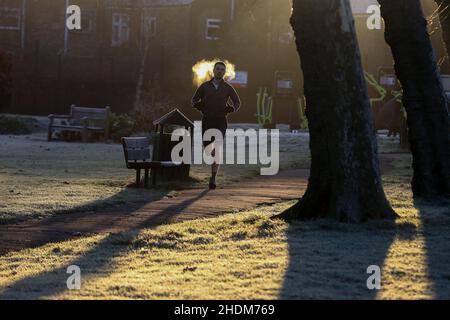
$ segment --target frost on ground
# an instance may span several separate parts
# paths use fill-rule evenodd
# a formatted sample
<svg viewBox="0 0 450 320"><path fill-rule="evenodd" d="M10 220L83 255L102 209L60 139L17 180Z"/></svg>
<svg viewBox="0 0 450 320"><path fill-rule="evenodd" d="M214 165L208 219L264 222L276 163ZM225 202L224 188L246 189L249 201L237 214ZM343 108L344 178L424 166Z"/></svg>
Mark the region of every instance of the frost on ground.
<svg viewBox="0 0 450 320"><path fill-rule="evenodd" d="M434 204L414 203L408 188L401 188L404 178L392 175L386 183L388 196L401 217L397 222L375 221L360 225L339 224L334 221L299 222L290 224L270 218L293 203L277 204L238 214L231 214L211 219L203 219L117 234L101 234L10 253L0 257L0 299L236 299L409 299L450 298L450 222L449 203ZM81 267L82 290L67 290L67 268L70 264ZM382 290L369 290L366 285L368 275L366 271L369 265L381 266Z"/></svg>
<svg viewBox="0 0 450 320"><path fill-rule="evenodd" d="M132 188L136 174L125 167L123 151L120 144L66 142L60 141L46 142L46 133L40 132L30 135L16 136L0 134L0 223L9 223L34 218L42 218L58 213L68 213L78 211L90 211L107 206L116 206L145 203L162 197L175 189L193 187L203 187L207 185L211 169L206 166L192 166L191 171L192 180L186 183L169 182L148 190ZM308 149L308 136L304 134L291 134L284 129L280 138L280 159L281 169L292 167L307 168L309 156ZM220 170L218 180L219 184L234 183L245 178L259 174L259 167L254 165L223 165Z"/></svg>
<svg viewBox="0 0 450 320"><path fill-rule="evenodd" d="M410 155L398 149L396 140L380 139L381 153L397 153L392 169L383 177L385 189L389 199L400 217L397 221L374 221L359 225L348 225L326 220L288 224L270 218L290 206L292 202L263 207L238 214L229 214L218 218L197 220L117 234L100 234L9 253L0 257L0 299L33 299L37 298L62 299L274 299L411 299L450 298L450 203L446 200L433 204L413 200L409 184L411 178ZM117 146L109 145L94 157L104 157L109 147L112 151L109 168L116 166L116 174L103 167L95 168L95 161L83 170L63 177L53 173L50 181L73 179L77 181L80 174L93 173L89 185L93 185L101 176L118 181L129 181L128 173L121 168L121 155L114 151ZM381 267L382 285L381 290L368 290L366 283L368 276L366 268L372 264ZM82 285L81 290L67 290L67 268L70 264L81 267ZM40 160L42 178L53 172ZM70 159L66 152L62 152L60 164L54 164L63 172L65 155ZM98 145L79 145L80 150L87 148L97 149ZM292 147L299 143L294 136L290 136ZM107 185L101 185L100 190L108 190Z"/></svg>
<svg viewBox="0 0 450 320"><path fill-rule="evenodd" d="M398 148L398 140L382 138L380 142L380 153L397 154L390 170L383 178L385 189L389 199L400 218L396 221L374 221L359 225L348 225L326 220L288 224L270 218L293 203L284 203L211 219L203 219L117 234L100 234L9 253L0 257L0 299L63 299L277 299L409 299L450 298L450 203L446 200L430 203L413 200L409 184L411 177L410 155ZM127 200L152 196L155 190L137 190L124 187L132 181L132 174L124 169L120 145L47 143L41 137L31 137L1 137L0 144L9 146L12 151L1 155L1 188L10 188L14 197L2 199L2 213L8 215L25 215L35 209L38 215L47 214L50 199L56 205L70 206L68 194L73 193L75 209L84 203L90 203L122 193ZM307 165L307 157L301 157L299 150L307 150L307 137L285 133L282 156L291 157L301 165ZM67 268L70 264L81 267L82 285L81 290L67 290ZM366 268L371 265L378 265L381 269L382 290L368 290L366 283L368 276ZM48 151L58 155L58 161L52 161ZM54 198L46 199L51 191L55 194ZM194 174L199 174L206 168L199 168ZM7 211L10 205L17 211Z"/></svg>

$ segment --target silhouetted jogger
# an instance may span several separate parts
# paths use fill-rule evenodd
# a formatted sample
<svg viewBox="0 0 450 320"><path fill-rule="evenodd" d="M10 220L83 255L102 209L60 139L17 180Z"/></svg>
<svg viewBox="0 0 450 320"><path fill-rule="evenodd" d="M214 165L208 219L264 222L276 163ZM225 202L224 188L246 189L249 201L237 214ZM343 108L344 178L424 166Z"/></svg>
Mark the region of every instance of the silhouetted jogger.
<svg viewBox="0 0 450 320"><path fill-rule="evenodd" d="M226 71L226 66L224 62L217 62L215 65L213 70L214 76L211 80L203 83L197 90L192 99L192 106L201 111L203 115L202 124L202 135L209 129L218 129L224 138L228 124L226 116L230 113L235 112L240 108L241 104L240 98L234 88L227 82L223 79ZM215 162L212 166L212 173L209 184L210 189L216 189L216 178L219 168L219 164ZM205 147L214 141L203 142ZM232 105L228 104L231 99Z"/></svg>

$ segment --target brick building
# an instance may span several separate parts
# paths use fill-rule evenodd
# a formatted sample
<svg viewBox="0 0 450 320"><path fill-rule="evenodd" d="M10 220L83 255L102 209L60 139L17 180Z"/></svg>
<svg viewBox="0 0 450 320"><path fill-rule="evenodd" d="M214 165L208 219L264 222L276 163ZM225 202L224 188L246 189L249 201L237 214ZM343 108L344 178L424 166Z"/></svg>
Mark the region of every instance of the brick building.
<svg viewBox="0 0 450 320"><path fill-rule="evenodd" d="M292 30L289 24L291 9L291 0L77 0L0 0L0 47L14 54L14 95L12 104L1 111L34 114L65 113L71 103L83 105L110 105L115 112L126 112L132 108L138 76L141 66L144 44L148 43L149 49L145 64L145 81L164 89L178 107L186 111L188 115L195 117L196 113L189 108L189 100L195 88L192 82L192 66L201 59L223 58L231 61L244 77L244 82L238 89L243 101L243 109L231 120L255 122L256 96L259 87L268 87L273 91L275 75L287 70L295 82L293 96L300 96L302 86L301 73ZM371 73L376 73L378 66L392 64L389 50L384 43L382 30L369 31L365 25L367 15L365 10L374 0L358 1L353 2L364 67ZM74 3L82 9L82 29L71 31L66 28L66 8ZM282 122L289 122L288 112L280 112L286 116L278 120Z"/></svg>
<svg viewBox="0 0 450 320"><path fill-rule="evenodd" d="M143 34L149 34L150 46L146 68L163 82L173 86L183 78L178 69L179 65L187 66L192 61L187 53L190 47L189 30L178 27L190 24L191 1L187 0L158 1L146 0L78 0L74 1L62 0L1 0L0 5L0 42L3 48L15 54L14 68L15 90L11 111L38 114L65 111L70 103L93 105L111 105L116 112L124 112L131 108L138 70L142 56ZM77 4L82 10L82 30L69 31L65 26L67 5ZM5 13L9 14L8 20Z"/></svg>

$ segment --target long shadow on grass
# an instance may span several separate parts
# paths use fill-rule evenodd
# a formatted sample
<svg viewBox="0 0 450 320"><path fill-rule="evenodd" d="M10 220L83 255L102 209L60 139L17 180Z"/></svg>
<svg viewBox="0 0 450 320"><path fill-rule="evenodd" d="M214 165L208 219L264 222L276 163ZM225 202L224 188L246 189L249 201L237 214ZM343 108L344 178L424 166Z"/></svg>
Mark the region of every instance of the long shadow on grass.
<svg viewBox="0 0 450 320"><path fill-rule="evenodd" d="M0 234L2 234L0 241L0 255L12 250L30 248L40 246L49 242L63 241L86 233L105 231L120 223L120 219L128 216L132 213L151 202L159 200L169 193L170 189L154 189L150 190L146 189L126 188L121 191L108 198L94 201L77 207L61 211L46 218L25 221L13 224L0 225Z"/></svg>
<svg viewBox="0 0 450 320"><path fill-rule="evenodd" d="M427 256L428 277L432 285L432 289L434 293L434 298L439 299L450 299L450 200L440 199L432 202L420 200L415 200L414 203L420 214L425 240L425 249Z"/></svg>
<svg viewBox="0 0 450 320"><path fill-rule="evenodd" d="M69 276L66 272L68 266L75 265L80 267L82 279L87 279L93 277L104 277L108 276L114 258L126 254L139 232L139 229L149 225L158 225L169 222L178 215L178 212L189 207L208 193L208 190L204 190L195 197L188 199L183 202L170 206L158 213L141 222L139 226L131 232L127 233L112 233L100 241L91 249L77 259L69 262L65 266L32 276L23 279L14 283L0 293L0 299L40 299L55 295L60 294L67 290L67 286L66 281Z"/></svg>
<svg viewBox="0 0 450 320"><path fill-rule="evenodd" d="M415 225L399 225L392 221L374 221L359 225L350 225L327 220L312 222L293 222L288 229L287 234L289 257L289 262L280 296L281 299L375 299L378 290L369 290L367 286L368 273L367 268L372 265L380 266L382 272L383 265L389 249L395 237L412 237L415 233Z"/></svg>

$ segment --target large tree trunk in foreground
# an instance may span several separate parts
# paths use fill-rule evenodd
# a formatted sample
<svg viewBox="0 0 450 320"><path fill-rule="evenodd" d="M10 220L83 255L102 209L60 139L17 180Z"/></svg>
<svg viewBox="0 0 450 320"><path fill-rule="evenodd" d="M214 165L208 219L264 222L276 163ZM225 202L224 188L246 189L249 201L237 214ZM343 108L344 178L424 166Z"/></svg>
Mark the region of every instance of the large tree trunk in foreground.
<svg viewBox="0 0 450 320"><path fill-rule="evenodd" d="M295 31L297 48L300 56L304 77L308 119L310 131L311 171L307 191L301 200L293 207L281 214L282 219L313 219L330 217L345 222L361 222L368 219L385 218L392 218L396 217L387 200L381 183L377 153L377 145L372 115L359 52L350 5L347 0L294 0L293 13L291 23Z"/></svg>
<svg viewBox="0 0 450 320"><path fill-rule="evenodd" d="M446 47L448 60L449 58L450 60L450 0L436 0L437 5L438 3L439 8L438 15L439 13L439 18L441 26L444 43Z"/></svg>
<svg viewBox="0 0 450 320"><path fill-rule="evenodd" d="M450 194L450 118L434 51L431 43L421 5L420 0L379 0L383 17L386 25L385 37L387 42L390 46L395 60L395 70L403 88L403 103L407 112L409 132L409 137L413 159L414 176L412 182L412 189L415 197L425 197Z"/></svg>

